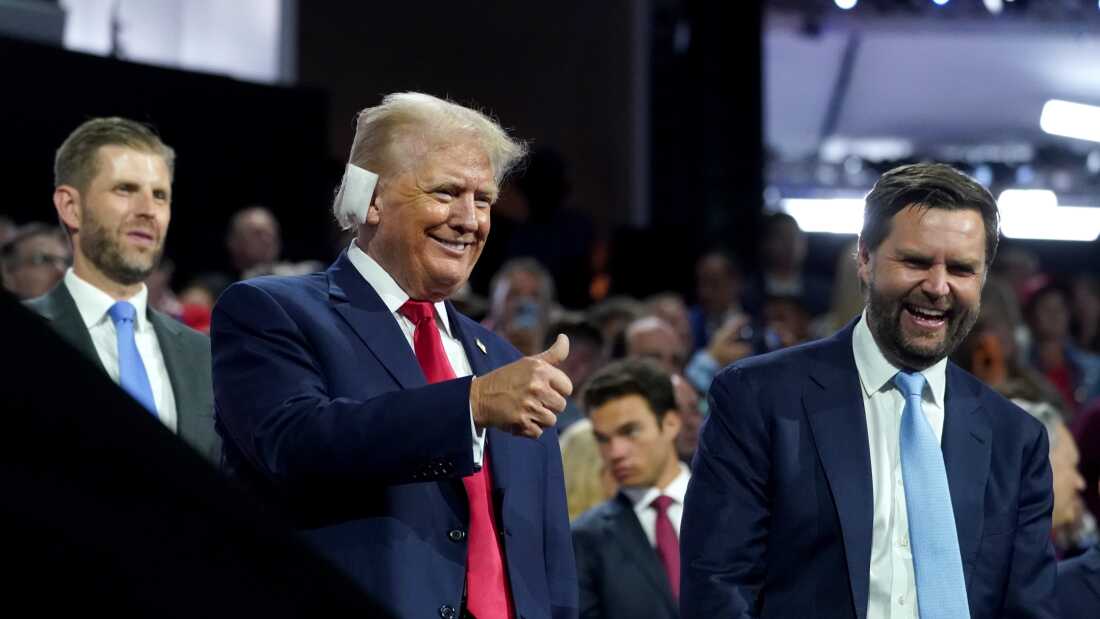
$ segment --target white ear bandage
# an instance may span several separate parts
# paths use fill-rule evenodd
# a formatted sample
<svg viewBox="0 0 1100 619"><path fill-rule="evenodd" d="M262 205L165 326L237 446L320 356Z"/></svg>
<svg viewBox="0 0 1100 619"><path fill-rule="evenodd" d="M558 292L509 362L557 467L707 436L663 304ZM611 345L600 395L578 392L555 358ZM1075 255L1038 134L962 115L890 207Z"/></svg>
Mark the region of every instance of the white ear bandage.
<svg viewBox="0 0 1100 619"><path fill-rule="evenodd" d="M378 179L378 175L361 167L348 163L346 167L340 194L340 202L337 209L337 217L341 224L348 227L365 223L367 214Z"/></svg>

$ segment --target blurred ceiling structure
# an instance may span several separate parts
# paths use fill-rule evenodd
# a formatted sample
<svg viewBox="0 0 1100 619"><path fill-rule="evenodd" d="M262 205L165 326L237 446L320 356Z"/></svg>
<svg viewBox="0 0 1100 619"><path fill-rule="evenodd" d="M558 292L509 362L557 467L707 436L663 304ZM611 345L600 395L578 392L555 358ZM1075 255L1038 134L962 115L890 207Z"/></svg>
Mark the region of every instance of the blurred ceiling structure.
<svg viewBox="0 0 1100 619"><path fill-rule="evenodd" d="M845 11L853 0L769 0L764 31L765 138L769 159L769 203L783 196L862 195L881 171L905 161L932 159L958 164L994 190L1029 188L1056 191L1062 202L1100 207L1100 142L1049 134L1039 126L1045 103L1053 99L1100 106L1100 11L1096 2L1081 0L947 1L943 6L931 0L861 0Z"/></svg>

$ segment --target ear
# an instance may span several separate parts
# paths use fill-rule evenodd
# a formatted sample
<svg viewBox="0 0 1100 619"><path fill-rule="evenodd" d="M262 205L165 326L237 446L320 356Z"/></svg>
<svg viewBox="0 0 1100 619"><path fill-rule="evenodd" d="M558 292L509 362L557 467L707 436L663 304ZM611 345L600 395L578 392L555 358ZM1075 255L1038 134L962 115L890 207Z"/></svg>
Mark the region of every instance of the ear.
<svg viewBox="0 0 1100 619"><path fill-rule="evenodd" d="M666 411L661 423L662 432L674 440L678 436L682 428L682 420L679 411L675 409L671 409Z"/></svg>
<svg viewBox="0 0 1100 619"><path fill-rule="evenodd" d="M871 262L872 258L871 253L862 236L861 236L858 242L857 260L858 268L858 276L865 287L869 287L872 267Z"/></svg>
<svg viewBox="0 0 1100 619"><path fill-rule="evenodd" d="M371 226L376 226L381 222L382 198L376 193L367 210L365 221L364 223Z"/></svg>
<svg viewBox="0 0 1100 619"><path fill-rule="evenodd" d="M71 233L80 231L82 216L80 205L80 192L75 188L68 185L61 185L56 188L53 197L53 201L58 214L59 220L65 225Z"/></svg>

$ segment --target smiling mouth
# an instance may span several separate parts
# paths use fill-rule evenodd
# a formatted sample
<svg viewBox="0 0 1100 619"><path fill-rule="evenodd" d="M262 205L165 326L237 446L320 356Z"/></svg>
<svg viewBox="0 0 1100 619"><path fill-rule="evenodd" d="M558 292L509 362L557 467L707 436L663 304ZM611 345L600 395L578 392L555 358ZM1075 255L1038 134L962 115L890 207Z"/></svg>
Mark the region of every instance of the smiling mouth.
<svg viewBox="0 0 1100 619"><path fill-rule="evenodd" d="M141 230L131 230L126 233L125 237L138 241L142 243L151 244L155 242L155 235L149 232Z"/></svg>
<svg viewBox="0 0 1100 619"><path fill-rule="evenodd" d="M948 313L946 310L940 310L918 306L908 303L903 304L904 310L915 324L926 329L937 329L943 326L946 321Z"/></svg>
<svg viewBox="0 0 1100 619"><path fill-rule="evenodd" d="M464 253L472 244L471 242L451 241L444 240L430 235L431 239L444 248L455 253Z"/></svg>

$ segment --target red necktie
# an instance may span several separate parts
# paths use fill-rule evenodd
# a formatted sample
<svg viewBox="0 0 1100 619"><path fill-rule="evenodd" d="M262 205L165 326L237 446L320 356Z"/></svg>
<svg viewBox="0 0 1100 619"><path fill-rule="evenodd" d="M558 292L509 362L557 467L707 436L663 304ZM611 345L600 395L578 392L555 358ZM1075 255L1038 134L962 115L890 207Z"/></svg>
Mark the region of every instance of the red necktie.
<svg viewBox="0 0 1100 619"><path fill-rule="evenodd" d="M678 599L680 590L680 555L677 535L668 514L668 508L673 501L670 497L662 495L655 498L651 505L656 510L656 535L657 553L666 572L674 599Z"/></svg>
<svg viewBox="0 0 1100 619"><path fill-rule="evenodd" d="M481 469L463 480L470 508L469 529L467 536L466 608L476 619L514 619L513 611L497 534L498 529L492 506L488 451L483 456ZM433 304L426 301L416 301L410 299L398 311L414 324L414 348L417 359L428 382L433 383L456 378L445 352L435 321Z"/></svg>

